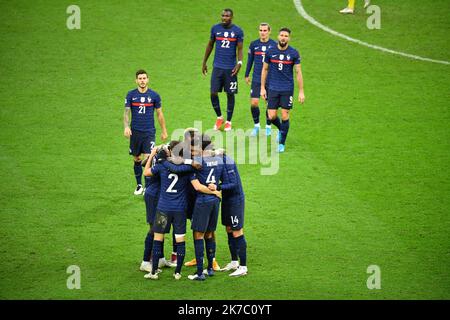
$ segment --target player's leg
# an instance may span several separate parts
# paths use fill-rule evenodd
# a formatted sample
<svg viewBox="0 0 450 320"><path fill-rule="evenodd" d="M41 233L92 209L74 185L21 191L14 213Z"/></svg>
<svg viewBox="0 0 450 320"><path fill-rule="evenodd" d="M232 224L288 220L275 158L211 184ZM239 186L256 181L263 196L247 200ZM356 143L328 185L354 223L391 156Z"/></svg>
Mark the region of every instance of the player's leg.
<svg viewBox="0 0 450 320"><path fill-rule="evenodd" d="M164 240L164 234L167 227L171 222L171 217L168 213L164 213L157 210L152 230L154 232L154 236L152 252L152 272L145 276L147 278L154 279L158 279L157 271L158 269L159 258L163 256L163 249L162 245Z"/></svg>
<svg viewBox="0 0 450 320"><path fill-rule="evenodd" d="M341 10L340 9L340 13L347 14L353 14L354 12L355 0L348 0L348 4L347 7Z"/></svg>
<svg viewBox="0 0 450 320"><path fill-rule="evenodd" d="M235 239L233 238L232 227L231 229L232 224L233 208L231 204L224 201L223 200L222 205L221 215L222 225L224 225L226 229L228 240L228 245L231 257L231 261L223 268L219 270L221 271L236 270L239 264L236 247L235 243Z"/></svg>
<svg viewBox="0 0 450 320"><path fill-rule="evenodd" d="M176 267L174 274L174 278L178 281L181 277L181 270L184 261L186 248L185 244L186 222L186 212L177 213L174 218L174 226L173 224L174 232L174 236L176 244L176 256L177 260Z"/></svg>
<svg viewBox="0 0 450 320"><path fill-rule="evenodd" d="M223 84L221 83L223 82L222 78L223 76L221 70L213 67L213 71L211 77L210 93L211 103L214 110L216 114L217 118L214 126L214 130L219 130L222 125L223 121L223 117L221 112L219 96L218 97L218 92L222 91Z"/></svg>
<svg viewBox="0 0 450 320"><path fill-rule="evenodd" d="M146 208L146 219L149 226L149 230L146 236L144 243L144 247L143 260L140 267L141 271L151 272L151 265L150 260L152 251L154 236L152 229L153 224L156 213L156 209L158 198L152 196L147 191L144 195L145 204Z"/></svg>
<svg viewBox="0 0 450 320"><path fill-rule="evenodd" d="M265 100L264 103L265 103L265 107L266 111L265 110L266 120L266 128L265 133L266 131L266 136L271 136L271 126L272 122L269 117L268 112L268 100ZM266 86L266 92L268 93L269 91L267 85Z"/></svg>
<svg viewBox="0 0 450 320"><path fill-rule="evenodd" d="M244 233L242 228L237 230L233 230L233 235L237 249L237 253L239 257L239 266L234 272L229 275L232 276L241 276L246 275L248 271L247 268L246 260L247 256L246 250L247 248L247 244Z"/></svg>
<svg viewBox="0 0 450 320"><path fill-rule="evenodd" d="M285 92L281 97L280 103L282 108L281 114L281 118L282 118L280 130L281 136L279 143L279 147L278 151L280 152L284 152L286 139L288 134L290 125L289 118L289 112L293 105L293 93L291 92Z"/></svg>
<svg viewBox="0 0 450 320"><path fill-rule="evenodd" d="M252 81L251 88L251 98L250 102L251 106L250 108L254 125L254 127L251 133L251 136L257 136L260 128L260 110L259 106L260 88L260 84L253 82Z"/></svg>
<svg viewBox="0 0 450 320"><path fill-rule="evenodd" d="M141 163L141 158L140 158L142 151L142 135L137 131L133 131L133 133L130 137L130 143L129 152L133 157L133 161L134 165L133 168L137 186L134 192L135 195L142 195L144 190L142 186L142 177L143 169Z"/></svg>
<svg viewBox="0 0 450 320"><path fill-rule="evenodd" d="M230 131L232 127L231 128L231 123L235 105L235 96L238 92L238 84L237 75L231 76L232 70L226 70L225 75L224 91L227 93L227 119L225 123L224 130L226 131Z"/></svg>
<svg viewBox="0 0 450 320"><path fill-rule="evenodd" d="M216 244L215 237L214 233L217 227L217 223L219 211L220 200L218 198L215 202L210 203L208 224L206 229L205 238L205 245L207 256L208 263L207 270L207 274L210 276L214 275L213 262L215 257L216 249Z"/></svg>
<svg viewBox="0 0 450 320"><path fill-rule="evenodd" d="M272 124L274 124L280 131L281 123L277 115L277 111L280 105L280 99L281 95L279 92L270 90L268 92L267 108L268 110L268 117L270 120Z"/></svg>
<svg viewBox="0 0 450 320"><path fill-rule="evenodd" d="M204 215L205 211L205 204L198 202L196 202L193 213L192 218L191 228L194 232L194 248L196 260L197 271L194 275L190 275L187 277L191 280L203 280L206 278L203 274L204 248L204 235L206 231L207 223L207 217Z"/></svg>

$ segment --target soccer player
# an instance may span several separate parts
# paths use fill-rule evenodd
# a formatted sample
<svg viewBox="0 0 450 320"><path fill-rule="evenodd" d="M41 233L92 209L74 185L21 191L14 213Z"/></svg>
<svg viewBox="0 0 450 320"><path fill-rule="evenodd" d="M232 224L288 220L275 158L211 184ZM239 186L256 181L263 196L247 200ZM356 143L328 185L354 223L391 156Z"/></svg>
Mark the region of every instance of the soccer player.
<svg viewBox="0 0 450 320"><path fill-rule="evenodd" d="M267 23L261 23L259 26L259 39L251 42L249 48L247 65L245 75L245 81L249 86L251 82L251 89L250 93L251 97L251 112L254 123L254 127L250 136L257 136L260 128L260 120L259 122L260 114L259 104L261 80L261 72L263 64L263 58L267 50L278 45L275 41L269 38L271 29L270 25ZM268 118L268 114L266 109L266 135L271 136L271 122ZM250 81L250 72L254 63L252 79Z"/></svg>
<svg viewBox="0 0 450 320"><path fill-rule="evenodd" d="M289 45L290 35L291 31L287 28L283 28L279 30L277 46L268 50L263 61L263 67L261 77L261 95L264 99L268 99L268 114L271 121L279 130L278 143L278 152L285 152L285 143L289 129L289 112L293 105L294 82L293 71L295 68L299 92L298 101L303 104L305 99L300 61L300 56L297 50ZM282 109L281 116L282 120L281 123L277 115L277 111L280 106ZM267 80L269 76L268 87L268 93L265 88Z"/></svg>
<svg viewBox="0 0 450 320"><path fill-rule="evenodd" d="M191 228L194 232L194 243L197 271L194 275L187 276L191 280L205 280L205 274L212 277L214 274L213 265L216 249L215 239L213 234L216 229L218 217L221 192L217 190L217 183L223 179L223 168L222 157L212 156L209 154L213 147L209 136L203 135L199 144L194 145L194 148L201 148L202 156L202 169L191 175L190 179L193 186L197 192L197 196L193 212L192 219ZM207 269L203 273L204 250L206 246L206 250L208 263ZM215 194L208 194L202 189L204 185L208 185L208 190ZM214 190L211 189L214 185Z"/></svg>
<svg viewBox="0 0 450 320"><path fill-rule="evenodd" d="M213 66L213 71L211 77L211 85L210 89L211 95L211 103L216 113L217 117L214 127L215 130L220 130L223 123L223 117L221 111L218 93L224 90L227 94L227 120L224 127L225 132L231 130L231 122L235 104L235 95L238 91L238 84L237 75L242 65L243 50L242 52L244 34L241 28L232 23L233 13L232 9L223 9L221 17L222 23L214 25L211 29L210 38L206 48L203 60L202 69L203 76L207 74L207 61L213 49L216 44ZM238 60L236 65L236 49Z"/></svg>
<svg viewBox="0 0 450 320"><path fill-rule="evenodd" d="M154 110L156 110L157 118L161 128L161 139L165 140L168 136L161 104L161 99L158 93L152 90L148 87L149 79L146 70L138 70L136 73L136 79L137 89L129 91L125 99L124 124L124 134L130 141L129 153L133 156L134 164L134 171L137 185L134 194L139 195L143 194L144 190L141 180L142 179L141 153L144 159L150 154L152 148L154 147L156 130L154 123ZM132 114L131 125L131 129L129 118Z"/></svg>
<svg viewBox="0 0 450 320"><path fill-rule="evenodd" d="M340 13L347 14L352 14L354 13L355 1L356 0L348 0L348 6L345 8L339 11ZM364 3L364 8L367 8L370 4L370 0L364 0L365 4Z"/></svg>
<svg viewBox="0 0 450 320"><path fill-rule="evenodd" d="M247 245L243 230L244 224L244 218L245 198L241 180L237 167L233 159L223 153L224 173L223 180L220 186L222 193L221 218L222 223L226 228L228 239L228 243L231 256L231 262L226 265L221 271L236 270L229 275L231 276L244 276L248 273L246 261L247 257L246 251ZM215 190L213 185L208 188Z"/></svg>

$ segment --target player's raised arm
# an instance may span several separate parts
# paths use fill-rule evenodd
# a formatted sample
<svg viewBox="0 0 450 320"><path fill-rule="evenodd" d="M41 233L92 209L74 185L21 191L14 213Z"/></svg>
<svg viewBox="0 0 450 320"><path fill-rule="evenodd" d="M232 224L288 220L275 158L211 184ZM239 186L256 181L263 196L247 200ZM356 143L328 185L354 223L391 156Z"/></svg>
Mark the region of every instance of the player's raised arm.
<svg viewBox="0 0 450 320"><path fill-rule="evenodd" d="M303 81L302 71L301 69L301 65L300 63L295 65L296 77L298 85L299 92L298 101L302 104L304 103L305 99Z"/></svg>
<svg viewBox="0 0 450 320"><path fill-rule="evenodd" d="M157 152L157 147L153 148L146 162L143 174L144 174L144 176L148 177L153 175L151 168L151 163L153 162L153 158L154 158Z"/></svg>
<svg viewBox="0 0 450 320"><path fill-rule="evenodd" d="M267 62L264 61L261 73L261 86L260 93L261 97L267 100L266 86L266 82L268 71L269 66Z"/></svg>
<svg viewBox="0 0 450 320"><path fill-rule="evenodd" d="M215 40L214 39L210 39L206 47L204 56L202 66L202 74L205 75L207 74L207 61L214 47Z"/></svg>

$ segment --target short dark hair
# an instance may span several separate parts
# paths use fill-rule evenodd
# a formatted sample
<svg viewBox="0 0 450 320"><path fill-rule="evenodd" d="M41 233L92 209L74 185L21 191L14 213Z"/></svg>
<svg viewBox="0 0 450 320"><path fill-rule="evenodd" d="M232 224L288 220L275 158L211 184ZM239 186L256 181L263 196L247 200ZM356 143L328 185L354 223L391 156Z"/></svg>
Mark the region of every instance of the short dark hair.
<svg viewBox="0 0 450 320"><path fill-rule="evenodd" d="M233 16L233 10L229 8L226 8L222 11L224 12L228 12L232 15L230 16Z"/></svg>
<svg viewBox="0 0 450 320"><path fill-rule="evenodd" d="M137 79L139 75L144 74L148 76L147 72L145 70L141 69L139 69L136 73L136 77Z"/></svg>
<svg viewBox="0 0 450 320"><path fill-rule="evenodd" d="M202 149L203 151L208 149L208 150L213 148L213 145L211 139L208 135L204 134L202 134Z"/></svg>
<svg viewBox="0 0 450 320"><path fill-rule="evenodd" d="M284 31L289 33L290 34L291 34L291 30L289 28L285 27L284 27L280 29L279 32L280 33Z"/></svg>

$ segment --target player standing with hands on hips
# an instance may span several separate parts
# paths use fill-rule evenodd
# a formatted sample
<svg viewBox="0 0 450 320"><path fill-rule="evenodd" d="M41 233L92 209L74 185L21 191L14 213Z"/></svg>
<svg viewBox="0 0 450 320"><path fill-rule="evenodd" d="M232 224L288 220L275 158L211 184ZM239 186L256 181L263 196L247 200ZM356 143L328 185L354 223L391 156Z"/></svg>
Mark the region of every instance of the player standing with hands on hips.
<svg viewBox="0 0 450 320"><path fill-rule="evenodd" d="M207 45L203 59L202 70L203 75L207 75L207 61L216 43L216 46L213 67L213 71L211 77L211 103L216 113L217 117L214 127L215 130L219 130L223 123L223 117L221 111L218 93L224 90L227 94L227 119L224 128L225 132L231 130L231 122L235 104L235 95L238 91L238 86L237 75L242 65L243 51L243 40L244 34L241 28L233 24L232 25L233 13L232 9L224 9L221 16L222 22L211 27L210 39ZM236 50L238 60L236 64Z"/></svg>
<svg viewBox="0 0 450 320"><path fill-rule="evenodd" d="M269 118L272 122L279 130L278 143L278 152L285 152L285 143L289 129L289 112L293 105L294 82L293 75L293 71L295 68L299 92L298 100L302 105L305 100L303 85L303 80L300 63L301 61L300 56L297 50L289 45L290 35L291 31L287 28L283 28L279 30L277 46L269 49L264 57L261 78L261 96L268 101L268 112ZM280 106L282 109L281 116L282 120L280 121L277 115L277 111ZM265 87L267 82L267 78L269 78L268 85L268 93Z"/></svg>

